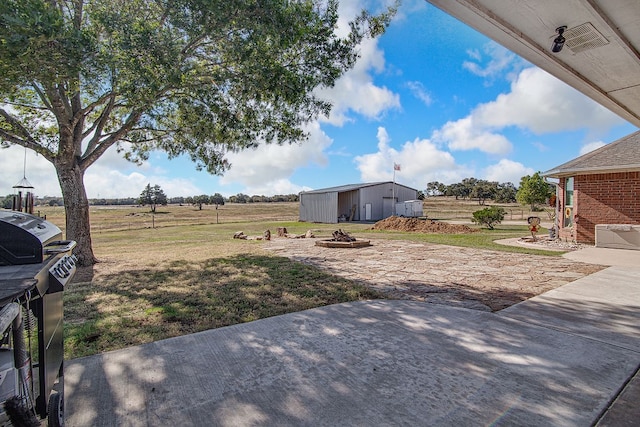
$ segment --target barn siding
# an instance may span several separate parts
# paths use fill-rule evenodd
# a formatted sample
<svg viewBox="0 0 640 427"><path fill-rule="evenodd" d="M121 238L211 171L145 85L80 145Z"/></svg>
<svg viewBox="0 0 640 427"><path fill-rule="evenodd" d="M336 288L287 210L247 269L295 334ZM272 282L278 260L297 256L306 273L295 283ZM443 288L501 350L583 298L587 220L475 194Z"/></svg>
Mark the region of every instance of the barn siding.
<svg viewBox="0 0 640 427"><path fill-rule="evenodd" d="M380 220L392 215L393 209L395 202L410 200L415 200L417 196L417 190L401 185L395 183L395 190L392 183L383 183L383 184L366 187L360 189L360 211L361 218L365 218L365 207L366 203L372 203L372 220ZM394 195L396 200L392 200ZM384 206L388 206L386 210Z"/></svg>
<svg viewBox="0 0 640 427"><path fill-rule="evenodd" d="M395 190L397 202L402 202L410 200L417 200L417 190L408 187L397 185Z"/></svg>
<svg viewBox="0 0 640 427"><path fill-rule="evenodd" d="M383 184L360 188L360 204L359 208L361 217L365 219L365 207L368 203L372 205L371 216L371 220L377 221L384 218L383 213L383 199L387 197L391 197L391 185Z"/></svg>
<svg viewBox="0 0 640 427"><path fill-rule="evenodd" d="M351 209L355 204L356 208L353 220L358 221L366 219L366 205L371 203L371 220L376 221L390 216L396 201L416 200L417 196L417 190L401 185L390 182L374 184L364 184L358 187L352 186L338 187L327 189L326 192L319 190L307 193L300 193L300 221L327 223L338 223L338 216L345 215L348 219L351 214ZM391 199L395 194L395 200Z"/></svg>
<svg viewBox="0 0 640 427"><path fill-rule="evenodd" d="M310 194L300 193L300 211L299 216L301 221L309 222L328 223L338 223L338 192L329 192L327 193L314 193Z"/></svg>

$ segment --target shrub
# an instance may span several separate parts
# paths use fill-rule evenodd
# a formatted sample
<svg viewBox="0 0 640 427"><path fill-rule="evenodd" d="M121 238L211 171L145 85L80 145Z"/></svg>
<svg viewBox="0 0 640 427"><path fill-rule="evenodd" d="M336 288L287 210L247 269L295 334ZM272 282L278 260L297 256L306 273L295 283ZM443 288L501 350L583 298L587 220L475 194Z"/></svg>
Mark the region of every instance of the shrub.
<svg viewBox="0 0 640 427"><path fill-rule="evenodd" d="M504 218L506 212L503 208L494 206L486 208L474 212L472 222L482 225L486 225L488 229L493 229L495 224L499 224Z"/></svg>

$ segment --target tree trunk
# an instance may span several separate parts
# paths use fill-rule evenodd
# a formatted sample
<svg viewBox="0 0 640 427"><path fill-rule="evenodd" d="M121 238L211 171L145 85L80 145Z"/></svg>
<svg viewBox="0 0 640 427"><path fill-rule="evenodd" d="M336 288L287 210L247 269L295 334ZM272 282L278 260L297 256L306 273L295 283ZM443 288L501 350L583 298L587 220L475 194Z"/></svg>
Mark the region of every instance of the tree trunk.
<svg viewBox="0 0 640 427"><path fill-rule="evenodd" d="M90 228L89 205L83 181L84 172L78 164L74 162L73 166L65 163L55 165L63 196L66 216L66 239L77 241L77 245L73 253L78 257L78 261L81 266L87 266L95 264L97 260L94 255L92 247Z"/></svg>

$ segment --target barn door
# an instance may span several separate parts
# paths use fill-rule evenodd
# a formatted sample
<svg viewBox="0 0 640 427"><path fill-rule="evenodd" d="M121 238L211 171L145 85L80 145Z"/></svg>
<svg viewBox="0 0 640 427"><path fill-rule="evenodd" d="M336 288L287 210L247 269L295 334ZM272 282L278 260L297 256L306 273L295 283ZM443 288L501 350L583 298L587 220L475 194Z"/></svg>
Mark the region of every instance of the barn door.
<svg viewBox="0 0 640 427"><path fill-rule="evenodd" d="M386 218L392 216L394 213L394 207L395 199L394 199L387 197L383 198L383 210L382 214L383 214L382 218Z"/></svg>
<svg viewBox="0 0 640 427"><path fill-rule="evenodd" d="M366 204L365 205L365 220L369 221L370 220L372 219L372 204L368 203Z"/></svg>

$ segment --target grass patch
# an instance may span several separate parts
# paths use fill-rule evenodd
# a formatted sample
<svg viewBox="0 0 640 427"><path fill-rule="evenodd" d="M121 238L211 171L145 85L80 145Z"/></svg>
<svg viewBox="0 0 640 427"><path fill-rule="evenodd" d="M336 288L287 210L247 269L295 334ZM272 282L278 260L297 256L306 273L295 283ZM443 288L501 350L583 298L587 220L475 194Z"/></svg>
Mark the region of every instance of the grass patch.
<svg viewBox="0 0 640 427"><path fill-rule="evenodd" d="M316 268L298 263L282 257L247 255L237 255L232 257L207 259L199 262L177 261L165 268L131 270L107 275L93 282L92 286L86 283L74 283L65 288L65 358L74 358L166 338L336 303L358 300L381 298L380 294L354 282L327 274Z"/></svg>
<svg viewBox="0 0 640 427"><path fill-rule="evenodd" d="M479 232L467 234L447 234L425 233L415 233L388 231L369 230L366 232L387 238L399 239L448 245L500 251L504 252L519 253L553 256L560 256L565 252L559 251L551 251L526 247L510 246L495 243L496 240L515 238L519 238L530 234L527 226L504 225L502 226L497 226L492 230L481 228ZM541 236L546 229L542 229Z"/></svg>

